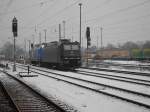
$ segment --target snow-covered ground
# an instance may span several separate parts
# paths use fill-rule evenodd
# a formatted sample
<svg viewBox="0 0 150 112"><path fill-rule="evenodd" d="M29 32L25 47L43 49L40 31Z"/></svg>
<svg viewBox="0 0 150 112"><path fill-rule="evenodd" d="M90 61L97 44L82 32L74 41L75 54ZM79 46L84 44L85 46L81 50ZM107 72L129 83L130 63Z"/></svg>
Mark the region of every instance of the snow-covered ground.
<svg viewBox="0 0 150 112"><path fill-rule="evenodd" d="M107 71L101 71L88 69L78 68L80 69L76 69L78 70L90 72L92 72L96 73L109 75L114 76L124 77L128 78L132 78L142 80L146 80L150 81L150 76L149 76L135 75L123 73L109 72L110 71L105 72ZM106 77L106 76L105 75L105 77Z"/></svg>
<svg viewBox="0 0 150 112"><path fill-rule="evenodd" d="M91 68L101 68L113 70L119 70L128 71L137 72L150 73L150 62L146 62L134 61L127 61L113 60L104 60L99 62L98 62L89 66ZM86 66L86 62L85 64L82 66ZM121 66L114 66L116 65L120 65ZM111 65L111 64L115 64L115 65ZM132 66L134 67L131 67Z"/></svg>
<svg viewBox="0 0 150 112"><path fill-rule="evenodd" d="M43 76L39 75L38 77L24 77L22 78L17 76L16 73L20 71L24 71L24 70L17 68L17 72L14 72L13 74L12 69L8 71L11 74L19 78L24 81L31 86L35 88L43 94L47 96L56 100L58 100L67 104L82 112L128 112L150 112L150 110L146 108L124 101L111 97L88 90L80 87L69 84L59 80L57 80ZM123 87L137 90L144 91L139 89L142 87L139 88L135 86L131 87L125 86L126 85L121 85ZM77 75L70 72L62 72L66 75L70 75L69 76L73 75ZM107 82L105 79L101 79L101 82L108 83L106 84L111 84L111 82ZM98 79L91 79L94 81L100 80ZM118 81L118 83L115 85L120 85ZM99 88L102 89L104 88Z"/></svg>
<svg viewBox="0 0 150 112"><path fill-rule="evenodd" d="M124 64L137 65L150 65L150 63L146 62L136 61L128 61L114 60L104 60L104 62L111 63L120 64Z"/></svg>

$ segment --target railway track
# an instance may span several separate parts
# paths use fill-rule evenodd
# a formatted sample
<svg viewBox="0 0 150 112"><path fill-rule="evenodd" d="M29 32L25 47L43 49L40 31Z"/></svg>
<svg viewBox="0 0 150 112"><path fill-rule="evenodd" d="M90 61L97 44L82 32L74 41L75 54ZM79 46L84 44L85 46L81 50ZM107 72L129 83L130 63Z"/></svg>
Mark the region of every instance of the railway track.
<svg viewBox="0 0 150 112"><path fill-rule="evenodd" d="M15 77L12 76L7 73L3 73L0 77L0 79L6 90L17 110L17 112L67 112L60 107L55 104L48 99L44 97L40 94L32 89L32 88L28 86L24 83ZM11 112L13 112L12 110Z"/></svg>
<svg viewBox="0 0 150 112"><path fill-rule="evenodd" d="M87 75L100 78L104 78L108 79L113 80L124 82L128 82L129 83L141 85L150 86L150 80L141 79L137 78L132 78L124 76L111 75L106 73L100 73L94 72L83 70L76 70L76 72L83 75Z"/></svg>
<svg viewBox="0 0 150 112"><path fill-rule="evenodd" d="M7 93L2 83L1 82L0 80L0 112L18 112L18 111L13 102Z"/></svg>
<svg viewBox="0 0 150 112"><path fill-rule="evenodd" d="M92 68L82 67L80 68L93 70L102 71L108 72L121 73L133 75L137 75L150 77L150 74L149 73L137 72L128 71L122 70L114 70L101 68Z"/></svg>
<svg viewBox="0 0 150 112"><path fill-rule="evenodd" d="M70 76L62 74L63 73L58 73L55 71L51 71L47 69L42 69L42 70L36 67L32 67L32 69L31 71L44 76L52 78L58 80L60 80L67 83L71 84L87 89L91 90L95 92L97 92L101 94L104 94L108 96L112 97L125 101L142 106L143 106L150 109L150 95L148 94L139 92L126 89L121 88L114 86L109 85L98 82L96 82L86 79L86 77L82 78L77 76L76 77L77 73L74 73L74 76ZM27 69L23 67L22 67L20 68Z"/></svg>
<svg viewBox="0 0 150 112"><path fill-rule="evenodd" d="M128 67L132 68L145 69L149 69L150 65L144 65L140 64L136 65L130 64L126 64L112 63L99 63L99 65L108 66L117 66L126 68L130 68Z"/></svg>

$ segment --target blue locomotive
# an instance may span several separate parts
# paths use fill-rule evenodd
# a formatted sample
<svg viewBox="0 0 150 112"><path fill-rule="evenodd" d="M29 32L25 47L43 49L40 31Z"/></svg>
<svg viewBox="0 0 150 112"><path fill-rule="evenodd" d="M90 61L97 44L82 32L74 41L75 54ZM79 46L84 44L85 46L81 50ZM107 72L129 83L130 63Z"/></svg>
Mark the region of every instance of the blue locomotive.
<svg viewBox="0 0 150 112"><path fill-rule="evenodd" d="M47 43L39 44L32 46L31 53L31 63L33 64L37 64L41 66L51 67L56 68L77 68L81 66L81 61L80 46L79 42L70 42L70 40L66 39L62 39L59 41L55 41Z"/></svg>

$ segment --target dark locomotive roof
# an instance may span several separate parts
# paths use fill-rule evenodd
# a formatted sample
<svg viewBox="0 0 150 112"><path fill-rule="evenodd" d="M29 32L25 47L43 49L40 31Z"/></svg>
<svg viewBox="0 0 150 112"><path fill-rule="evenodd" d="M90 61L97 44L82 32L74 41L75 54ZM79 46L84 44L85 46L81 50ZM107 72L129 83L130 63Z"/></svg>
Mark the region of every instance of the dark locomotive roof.
<svg viewBox="0 0 150 112"><path fill-rule="evenodd" d="M70 41L70 39L61 39L58 41L54 41L46 43L39 44L35 44L34 47L35 48L37 48L42 47L42 48L47 46L56 45L64 44L75 43L79 43L77 41L73 42ZM33 49L33 46L32 47Z"/></svg>
<svg viewBox="0 0 150 112"><path fill-rule="evenodd" d="M61 39L60 42L63 43L70 43L70 39Z"/></svg>

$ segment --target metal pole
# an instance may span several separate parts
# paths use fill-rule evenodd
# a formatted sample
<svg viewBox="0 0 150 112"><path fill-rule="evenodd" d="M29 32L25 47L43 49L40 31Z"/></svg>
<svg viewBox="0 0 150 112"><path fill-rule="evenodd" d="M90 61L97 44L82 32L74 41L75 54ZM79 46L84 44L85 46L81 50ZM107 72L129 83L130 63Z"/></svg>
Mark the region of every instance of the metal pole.
<svg viewBox="0 0 150 112"><path fill-rule="evenodd" d="M15 51L16 53L15 41L15 35L14 38L14 62L13 71L16 71L16 54Z"/></svg>
<svg viewBox="0 0 150 112"><path fill-rule="evenodd" d="M41 31L39 34L39 43L41 47Z"/></svg>
<svg viewBox="0 0 150 112"><path fill-rule="evenodd" d="M80 48L81 46L81 26L82 28L81 23L81 9L82 3L79 3L80 9Z"/></svg>
<svg viewBox="0 0 150 112"><path fill-rule="evenodd" d="M103 43L102 36L102 32L103 28L102 27L100 28L101 32L101 49L102 51Z"/></svg>
<svg viewBox="0 0 150 112"><path fill-rule="evenodd" d="M87 68L88 66L88 40L87 42Z"/></svg>
<svg viewBox="0 0 150 112"><path fill-rule="evenodd" d="M97 51L98 49L98 42L99 38L98 40L98 34L97 37Z"/></svg>
<svg viewBox="0 0 150 112"><path fill-rule="evenodd" d="M73 26L72 27L72 43L73 41L74 36L73 38L74 31Z"/></svg>
<svg viewBox="0 0 150 112"><path fill-rule="evenodd" d="M103 28L102 27L100 28L101 32L101 55L104 55L103 54L103 41L102 34ZM104 56L102 56L102 57L103 57Z"/></svg>
<svg viewBox="0 0 150 112"><path fill-rule="evenodd" d="M29 62L31 61L30 58L31 60L30 48L31 42L32 41L28 40L29 44Z"/></svg>
<svg viewBox="0 0 150 112"><path fill-rule="evenodd" d="M34 34L32 35L33 39L33 46L35 42Z"/></svg>
<svg viewBox="0 0 150 112"><path fill-rule="evenodd" d="M35 37L37 37L37 29L35 24ZM35 41L34 45L36 43L36 39ZM37 43L38 43L38 42L37 41Z"/></svg>
<svg viewBox="0 0 150 112"><path fill-rule="evenodd" d="M40 45L39 49L41 49L41 31L39 34L39 41ZM41 66L41 54L39 52L38 56L39 54L39 66Z"/></svg>
<svg viewBox="0 0 150 112"><path fill-rule="evenodd" d="M46 35L47 31L48 30L44 29L45 35L45 44L46 42Z"/></svg>
<svg viewBox="0 0 150 112"><path fill-rule="evenodd" d="M61 24L59 24L59 42L61 39Z"/></svg>
<svg viewBox="0 0 150 112"><path fill-rule="evenodd" d="M63 25L64 31L64 40L65 38L65 23L67 22L63 21Z"/></svg>
<svg viewBox="0 0 150 112"><path fill-rule="evenodd" d="M82 3L79 3L80 11L80 58L81 56L80 61L82 61L81 50L81 26L82 28L81 23L81 9ZM81 64L82 64L82 63L81 62Z"/></svg>
<svg viewBox="0 0 150 112"><path fill-rule="evenodd" d="M26 64L26 39L24 41L25 43L24 48L25 48L24 59L24 64Z"/></svg>

